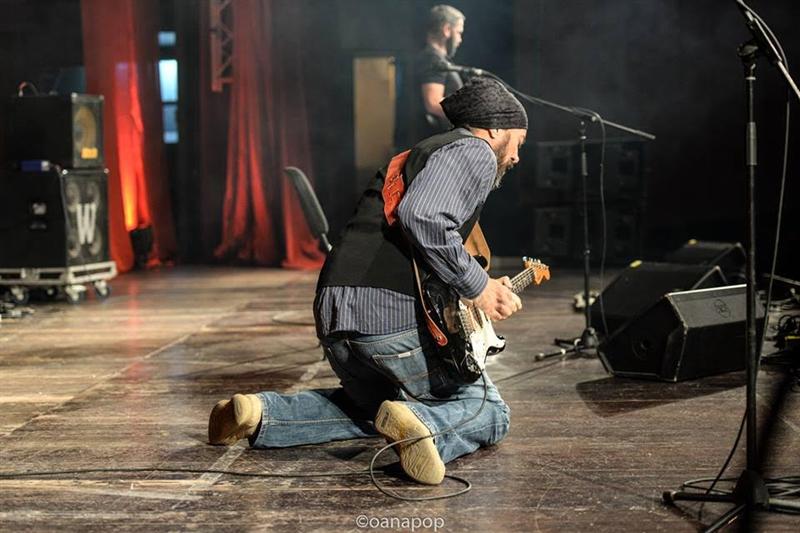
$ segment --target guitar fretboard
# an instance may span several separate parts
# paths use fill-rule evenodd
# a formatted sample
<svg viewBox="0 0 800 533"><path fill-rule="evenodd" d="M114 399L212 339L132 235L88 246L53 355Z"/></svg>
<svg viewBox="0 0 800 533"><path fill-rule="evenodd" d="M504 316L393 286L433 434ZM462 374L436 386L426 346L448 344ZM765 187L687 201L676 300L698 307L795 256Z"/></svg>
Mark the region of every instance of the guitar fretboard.
<svg viewBox="0 0 800 533"><path fill-rule="evenodd" d="M526 269L518 274L511 280L512 284L512 291L515 293L520 293L532 282L533 278L533 272Z"/></svg>
<svg viewBox="0 0 800 533"><path fill-rule="evenodd" d="M515 293L521 293L526 287L532 283L535 278L537 273L537 269L541 267L541 266L538 262L529 268L527 268L515 276L511 279L512 287L512 291Z"/></svg>

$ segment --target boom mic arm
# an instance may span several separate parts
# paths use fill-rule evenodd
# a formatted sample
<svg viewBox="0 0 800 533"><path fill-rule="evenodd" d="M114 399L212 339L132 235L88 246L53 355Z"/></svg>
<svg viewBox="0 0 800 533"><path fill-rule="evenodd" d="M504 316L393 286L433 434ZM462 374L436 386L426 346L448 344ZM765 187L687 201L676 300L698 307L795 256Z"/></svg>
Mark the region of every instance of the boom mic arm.
<svg viewBox="0 0 800 533"><path fill-rule="evenodd" d="M465 74L469 76L482 76L486 75L486 71L478 68L456 65L445 59L442 59L434 65L435 70L446 72L456 72L460 74Z"/></svg>

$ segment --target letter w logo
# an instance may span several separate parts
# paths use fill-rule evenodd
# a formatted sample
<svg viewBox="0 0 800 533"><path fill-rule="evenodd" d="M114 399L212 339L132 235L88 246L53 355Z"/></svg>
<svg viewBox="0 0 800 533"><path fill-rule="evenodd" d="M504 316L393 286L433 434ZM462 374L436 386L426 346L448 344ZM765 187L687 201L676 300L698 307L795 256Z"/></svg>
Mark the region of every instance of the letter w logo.
<svg viewBox="0 0 800 533"><path fill-rule="evenodd" d="M86 244L90 244L94 241L97 206L97 203L91 203L89 204L78 204L77 217L77 223L78 239L81 245Z"/></svg>

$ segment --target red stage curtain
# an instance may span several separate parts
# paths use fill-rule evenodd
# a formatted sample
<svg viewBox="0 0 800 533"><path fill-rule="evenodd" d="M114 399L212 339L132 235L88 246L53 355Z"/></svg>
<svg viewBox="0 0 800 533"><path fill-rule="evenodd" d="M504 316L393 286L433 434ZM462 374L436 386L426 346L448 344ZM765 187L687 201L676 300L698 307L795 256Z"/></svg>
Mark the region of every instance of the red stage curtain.
<svg viewBox="0 0 800 533"><path fill-rule="evenodd" d="M242 262L271 266L281 265L288 268L319 268L324 257L310 232L294 192L284 176L282 168L289 165L297 166L312 175L309 139L299 42L301 14L294 2L274 2L270 0L237 0L233 5L234 48L227 154L226 190L224 208L222 241L214 253L219 258L233 258Z"/></svg>
<svg viewBox="0 0 800 533"><path fill-rule="evenodd" d="M81 0L84 57L88 92L104 95L104 137L106 164L109 169L109 230L111 254L121 271L129 270L135 262L128 231L152 225L154 241L153 259L164 261L173 257L176 247L162 137L163 133L158 74L158 38L159 0Z"/></svg>

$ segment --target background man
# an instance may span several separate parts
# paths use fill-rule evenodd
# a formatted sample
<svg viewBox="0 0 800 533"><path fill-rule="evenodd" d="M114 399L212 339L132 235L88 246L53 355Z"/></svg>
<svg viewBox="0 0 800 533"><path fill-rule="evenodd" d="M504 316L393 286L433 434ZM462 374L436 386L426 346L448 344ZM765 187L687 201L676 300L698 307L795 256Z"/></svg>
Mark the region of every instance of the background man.
<svg viewBox="0 0 800 533"><path fill-rule="evenodd" d="M463 80L457 72L445 72L438 67L445 62L452 60L462 42L464 30L465 16L460 10L448 5L436 5L429 12L425 47L416 58L414 67L415 75L415 87L420 92L416 97L421 103L415 119L416 125L413 143L431 135L448 130L452 126L442 109L440 102L463 86Z"/></svg>

